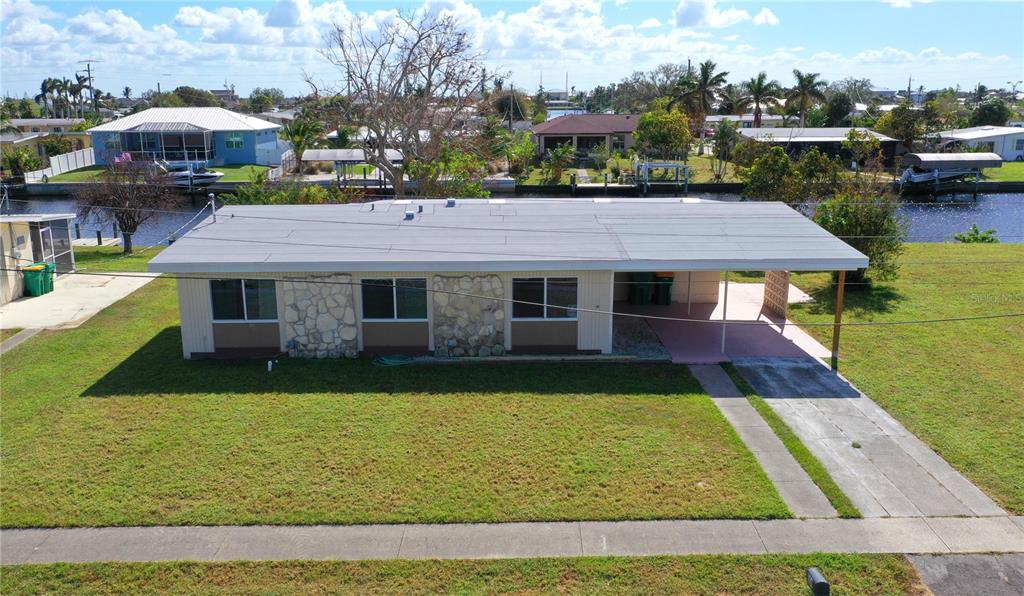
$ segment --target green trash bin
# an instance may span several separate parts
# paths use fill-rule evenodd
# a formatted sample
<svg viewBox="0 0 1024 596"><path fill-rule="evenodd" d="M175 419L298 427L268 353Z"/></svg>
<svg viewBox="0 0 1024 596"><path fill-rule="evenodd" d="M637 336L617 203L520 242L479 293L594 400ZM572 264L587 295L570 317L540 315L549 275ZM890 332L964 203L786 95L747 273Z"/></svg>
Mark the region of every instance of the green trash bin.
<svg viewBox="0 0 1024 596"><path fill-rule="evenodd" d="M671 290L674 279L674 275L670 273L660 274L655 275L655 292L654 303L658 305L671 305Z"/></svg>
<svg viewBox="0 0 1024 596"><path fill-rule="evenodd" d="M631 284L629 300L630 304L639 305L645 305L651 303L654 292L654 285L655 277L653 273L641 272L633 272L630 277Z"/></svg>
<svg viewBox="0 0 1024 596"><path fill-rule="evenodd" d="M45 285L44 293L48 293L54 290L55 273L56 267L55 263L45 263L44 281Z"/></svg>
<svg viewBox="0 0 1024 596"><path fill-rule="evenodd" d="M24 281L24 294L30 296L40 296L47 293L47 275L48 271L46 265L41 263L37 263L22 269Z"/></svg>

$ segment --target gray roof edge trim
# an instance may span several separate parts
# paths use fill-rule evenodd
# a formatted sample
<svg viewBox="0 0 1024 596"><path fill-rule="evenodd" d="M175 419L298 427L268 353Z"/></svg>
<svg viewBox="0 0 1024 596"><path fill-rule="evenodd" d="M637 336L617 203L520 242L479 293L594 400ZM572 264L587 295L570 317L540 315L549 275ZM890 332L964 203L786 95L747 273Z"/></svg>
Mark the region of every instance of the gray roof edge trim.
<svg viewBox="0 0 1024 596"><path fill-rule="evenodd" d="M255 262L239 263L151 262L148 266L149 272L174 273L307 273L414 272L454 272L475 273L529 271L663 271L771 271L776 270L799 271L850 271L865 268L869 265L866 257L809 259L690 261L683 260L587 261L558 260L544 261L460 262L426 261L386 262L359 261L345 262Z"/></svg>

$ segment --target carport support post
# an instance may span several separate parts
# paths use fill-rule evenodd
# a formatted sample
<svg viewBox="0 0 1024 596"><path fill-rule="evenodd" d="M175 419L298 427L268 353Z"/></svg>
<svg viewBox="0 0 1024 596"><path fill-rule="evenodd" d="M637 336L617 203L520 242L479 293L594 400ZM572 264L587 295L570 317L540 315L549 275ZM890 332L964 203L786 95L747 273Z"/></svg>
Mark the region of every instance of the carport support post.
<svg viewBox="0 0 1024 596"><path fill-rule="evenodd" d="M729 277L729 271L725 271L724 294L723 303L722 322L721 345L721 352L725 354L726 338L726 329L727 307L728 299Z"/></svg>
<svg viewBox="0 0 1024 596"><path fill-rule="evenodd" d="M838 370L839 347L844 296L845 280L845 271L838 271L838 283L836 297L835 314L832 337L831 370Z"/></svg>

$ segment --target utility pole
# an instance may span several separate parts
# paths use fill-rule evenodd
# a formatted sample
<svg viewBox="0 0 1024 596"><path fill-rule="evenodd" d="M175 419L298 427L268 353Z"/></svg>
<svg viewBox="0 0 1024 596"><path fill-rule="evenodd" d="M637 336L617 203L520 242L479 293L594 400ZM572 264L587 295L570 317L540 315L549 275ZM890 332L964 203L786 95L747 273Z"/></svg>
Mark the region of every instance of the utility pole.
<svg viewBox="0 0 1024 596"><path fill-rule="evenodd" d="M517 102L516 99L514 87L514 83L510 83L509 105L508 116L508 129L511 133L513 129L513 113Z"/></svg>
<svg viewBox="0 0 1024 596"><path fill-rule="evenodd" d="M100 60L92 59L80 60L79 63L86 63L86 71L89 83L89 88L93 106L93 112L98 114L98 105L93 76L91 70L91 64L101 62Z"/></svg>

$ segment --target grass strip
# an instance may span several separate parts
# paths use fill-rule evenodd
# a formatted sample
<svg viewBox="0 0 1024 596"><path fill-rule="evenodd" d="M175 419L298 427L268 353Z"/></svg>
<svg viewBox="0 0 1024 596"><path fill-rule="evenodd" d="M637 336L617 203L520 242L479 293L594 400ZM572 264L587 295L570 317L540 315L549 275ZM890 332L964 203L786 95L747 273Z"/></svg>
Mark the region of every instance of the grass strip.
<svg viewBox="0 0 1024 596"><path fill-rule="evenodd" d="M805 569L816 565L831 583L832 595L928 594L907 558L888 554L808 554L804 555L699 555L687 556L407 561L403 560L350 562L342 561L105 563L6 566L0 578L0 591L7 595L50 593L99 594L465 594L722 594L806 595Z"/></svg>
<svg viewBox="0 0 1024 596"><path fill-rule="evenodd" d="M813 481L825 495L841 518L859 518L863 516L849 498L835 482L824 466L811 452L783 420L765 401L746 380L732 363L722 363L723 367L736 385L745 395L750 403L758 412Z"/></svg>

